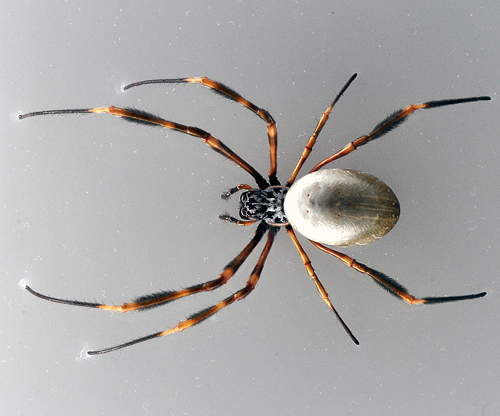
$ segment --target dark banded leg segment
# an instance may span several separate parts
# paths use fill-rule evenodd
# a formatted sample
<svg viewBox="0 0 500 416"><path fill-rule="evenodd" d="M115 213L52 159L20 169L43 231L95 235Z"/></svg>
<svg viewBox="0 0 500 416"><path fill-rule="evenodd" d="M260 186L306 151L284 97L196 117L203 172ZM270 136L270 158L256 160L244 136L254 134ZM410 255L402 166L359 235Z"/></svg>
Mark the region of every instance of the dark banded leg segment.
<svg viewBox="0 0 500 416"><path fill-rule="evenodd" d="M479 97L475 97L456 99L451 99L432 101L420 104L410 105L403 109L396 111L380 123L368 134L360 137L347 145L340 151L318 163L310 172L314 172L329 163L335 160L345 156L353 151L358 147L367 143L372 140L382 136L398 126L410 115L416 111L422 109L427 109L440 107L464 103L490 100L491 98L487 96L481 96Z"/></svg>
<svg viewBox="0 0 500 416"><path fill-rule="evenodd" d="M305 162L309 156L318 137L323 128L326 123L333 108L340 98L344 93L357 76L356 72L348 81L344 86L330 105L325 111L319 121L313 133L305 147L301 156L292 174L288 180L286 185L287 187L291 186L294 182L300 170Z"/></svg>
<svg viewBox="0 0 500 416"><path fill-rule="evenodd" d="M26 285L25 289L35 296L48 301L75 306L79 306L121 312L126 312L161 306L171 301L198 293L216 289L228 282L230 278L234 275L258 244L269 227L266 223L261 222L252 239L244 249L227 265L219 276L213 280L177 291L165 291L139 297L132 302L119 305L112 305L72 300L56 298L41 294L30 287Z"/></svg>
<svg viewBox="0 0 500 416"><path fill-rule="evenodd" d="M359 345L359 342L354 335L347 325L336 310L330 300L328 294L317 276L313 268L310 260L305 251L300 244L291 226L286 226L286 229L292 240L299 254L308 273L313 280L320 294L324 301L333 312L344 329L349 336L356 345Z"/></svg>
<svg viewBox="0 0 500 416"><path fill-rule="evenodd" d="M477 293L477 294L455 296L437 297L416 298L408 293L406 289L394 280L385 275L358 262L352 258L344 254L316 242L310 240L312 244L321 250L335 257L359 272L367 275L373 279L392 294L402 299L411 305L418 304L428 304L443 303L466 300L479 298L485 296L486 292Z"/></svg>
<svg viewBox="0 0 500 416"><path fill-rule="evenodd" d="M17 116L21 119L35 116L48 115L74 114L91 113L107 113L111 115L123 118L128 121L149 125L164 127L169 129L174 130L202 139L209 147L231 160L250 174L255 180L260 189L264 189L269 186L266 180L249 164L224 144L209 133L199 128L165 120L154 115L140 110L129 108L123 108L111 106L106 107L83 109L49 110L29 113Z"/></svg>
<svg viewBox="0 0 500 416"><path fill-rule="evenodd" d="M108 348L94 351L88 351L87 354L94 355L103 354L156 338L183 331L199 323L213 315L222 309L239 300L243 299L254 290L259 279L268 255L274 241L275 236L278 230L275 226L269 230L266 244L259 258L257 263L250 276L245 287L213 306L198 312L193 315L188 319L180 322L177 326L165 331L159 332Z"/></svg>
<svg viewBox="0 0 500 416"><path fill-rule="evenodd" d="M135 87L148 84L164 84L187 83L198 83L213 90L226 98L237 102L250 110L267 123L267 128L270 150L270 162L269 181L271 185L278 185L280 184L277 178L277 134L276 123L270 113L254 104L243 97L238 93L225 85L221 83L205 77L194 77L190 78L164 79L147 80L134 83L128 85L122 88L125 90Z"/></svg>

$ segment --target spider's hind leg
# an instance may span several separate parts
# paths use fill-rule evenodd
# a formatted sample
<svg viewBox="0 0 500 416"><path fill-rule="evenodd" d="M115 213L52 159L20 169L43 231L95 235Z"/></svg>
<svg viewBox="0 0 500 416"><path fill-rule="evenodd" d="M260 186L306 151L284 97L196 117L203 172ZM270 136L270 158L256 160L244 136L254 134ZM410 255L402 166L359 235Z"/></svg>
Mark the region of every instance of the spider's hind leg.
<svg viewBox="0 0 500 416"><path fill-rule="evenodd" d="M377 283L390 292L390 293L411 305L420 304L431 304L452 302L479 298L485 296L487 292L482 292L475 294L453 296L449 296L417 298L408 293L407 289L397 282L384 274L368 267L358 262L352 258L340 252L325 246L322 244L310 240L312 244L321 250L333 256L359 272L372 278Z"/></svg>

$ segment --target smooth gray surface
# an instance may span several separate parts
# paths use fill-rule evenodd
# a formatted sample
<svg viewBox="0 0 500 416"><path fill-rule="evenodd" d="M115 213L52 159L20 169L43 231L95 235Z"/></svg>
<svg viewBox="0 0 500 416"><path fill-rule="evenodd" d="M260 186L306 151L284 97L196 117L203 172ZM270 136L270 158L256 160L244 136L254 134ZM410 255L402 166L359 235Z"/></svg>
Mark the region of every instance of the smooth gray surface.
<svg viewBox="0 0 500 416"><path fill-rule="evenodd" d="M179 1L161 2L3 2L0 15L1 75L1 280L0 325L1 375L0 401L3 415L348 415L494 415L500 413L499 303L497 293L499 266L499 129L500 7L497 0L484 1L400 2ZM489 292L483 299L455 304L411 307L392 297L364 277L301 240L336 307L362 344L354 346L322 301L285 232L280 232L255 293L204 323L185 332L100 357L81 359L81 350L105 347L175 325L180 319L242 287L257 258L253 256L226 288L143 313L119 314L55 304L36 299L17 285L24 278L36 289L53 296L121 303L153 290L182 288L214 277L246 243L254 232L217 221L219 212L237 213L236 197L227 203L218 198L224 189L250 180L247 174L193 138L170 131L133 125L105 115L34 118L18 122L17 113L45 109L111 105L134 106L210 131L266 174L269 167L265 124L247 110L197 85L148 86L121 93L122 84L146 79L205 75L220 80L271 112L279 124L279 176L285 181L322 112L354 71L360 75L336 107L306 168L370 129L391 112L412 102L490 94L492 101L418 112L398 129L333 165L371 172L392 187L401 202L401 220L389 235L369 246L344 250L356 259L392 276L417 296Z"/></svg>

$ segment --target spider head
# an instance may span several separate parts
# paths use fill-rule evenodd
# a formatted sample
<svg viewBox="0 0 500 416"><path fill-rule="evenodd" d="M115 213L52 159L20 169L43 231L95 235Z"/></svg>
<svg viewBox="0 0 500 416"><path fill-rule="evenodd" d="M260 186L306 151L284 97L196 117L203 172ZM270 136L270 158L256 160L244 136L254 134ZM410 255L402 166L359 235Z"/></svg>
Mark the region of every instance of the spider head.
<svg viewBox="0 0 500 416"><path fill-rule="evenodd" d="M240 197L240 205L239 214L242 219L247 220L259 221L262 220L273 226L284 226L288 224L288 220L283 209L283 204L288 188L283 186L272 186L263 190L255 189L243 192Z"/></svg>

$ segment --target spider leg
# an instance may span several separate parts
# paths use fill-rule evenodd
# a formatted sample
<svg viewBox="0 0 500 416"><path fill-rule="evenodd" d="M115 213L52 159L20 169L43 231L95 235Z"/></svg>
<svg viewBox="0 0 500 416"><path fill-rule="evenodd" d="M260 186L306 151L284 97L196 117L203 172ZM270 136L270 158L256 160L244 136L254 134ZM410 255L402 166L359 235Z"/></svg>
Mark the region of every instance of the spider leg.
<svg viewBox="0 0 500 416"><path fill-rule="evenodd" d="M280 185L277 176L277 134L276 123L270 113L247 100L235 91L221 83L205 77L194 77L192 78L162 79L149 80L133 83L123 87L123 90L142 85L149 84L187 83L199 83L206 87L212 89L226 98L230 99L239 103L253 112L268 124L267 129L270 148L270 165L269 180L271 185Z"/></svg>
<svg viewBox="0 0 500 416"><path fill-rule="evenodd" d="M26 285L25 289L35 296L45 300L69 305L95 308L120 312L127 312L160 306L168 302L197 293L207 291L211 291L225 284L232 277L258 244L269 227L265 222L261 222L258 227L253 238L241 252L224 268L222 272L216 279L177 291L164 291L139 297L132 302L119 305L109 305L97 303L55 298L39 293Z"/></svg>
<svg viewBox="0 0 500 416"><path fill-rule="evenodd" d="M108 348L100 350L86 352L90 355L96 355L110 352L152 339L157 338L174 333L182 331L199 323L213 315L222 309L239 300L244 298L253 291L256 286L273 243L278 227L271 227L268 233L266 244L244 288L241 289L215 305L200 311L196 313L189 318L181 322L176 326L168 330L152 334L121 344Z"/></svg>
<svg viewBox="0 0 500 416"><path fill-rule="evenodd" d="M53 110L33 112L17 116L20 119L42 115L74 114L89 113L107 113L114 116L121 117L128 121L135 122L141 124L164 127L169 129L178 131L196 137L200 138L209 146L238 165L250 174L255 180L260 189L264 189L268 187L267 181L250 165L223 143L204 130L192 126L188 126L165 120L147 112L131 108L122 108L111 106L98 108L80 109Z"/></svg>
<svg viewBox="0 0 500 416"><path fill-rule="evenodd" d="M327 109L325 111L319 121L313 133L305 147L301 156L292 174L287 182L286 186L288 187L292 185L304 163L308 158L319 135L327 121L329 117L330 113L337 102L357 76L356 72L351 77L344 86Z"/></svg>
<svg viewBox="0 0 500 416"><path fill-rule="evenodd" d="M287 225L286 229L302 259L304 265L308 273L313 280L321 296L325 302L333 312L344 329L349 336L356 345L359 345L359 342L343 320L332 304L327 293L319 279L316 274L313 268L310 260L305 251L300 244L291 226Z"/></svg>
<svg viewBox="0 0 500 416"><path fill-rule="evenodd" d="M321 250L335 257L359 272L369 276L379 284L397 297L402 299L411 305L418 304L423 304L444 303L472 299L479 298L485 296L486 292L468 295L455 296L416 298L409 294L405 288L397 282L382 273L377 271L357 262L352 258L346 255L314 241L310 240L312 244Z"/></svg>
<svg viewBox="0 0 500 416"><path fill-rule="evenodd" d="M341 150L317 164L310 172L316 171L327 164L350 153L360 146L365 144L374 139L380 137L400 125L410 115L414 112L421 109L440 107L470 102L485 101L492 99L487 96L481 96L479 97L475 97L456 99L450 99L426 102L426 103L410 105L402 109L395 112L381 122L368 134L360 137L354 141L349 143Z"/></svg>

